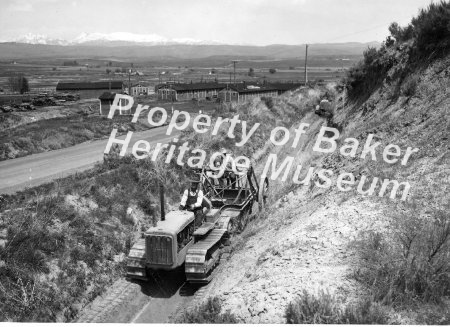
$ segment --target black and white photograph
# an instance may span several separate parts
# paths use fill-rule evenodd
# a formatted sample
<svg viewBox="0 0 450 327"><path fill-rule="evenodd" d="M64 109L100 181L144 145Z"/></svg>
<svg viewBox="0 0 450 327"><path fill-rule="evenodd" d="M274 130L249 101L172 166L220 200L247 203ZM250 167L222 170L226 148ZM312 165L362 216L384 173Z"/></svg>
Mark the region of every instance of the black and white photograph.
<svg viewBox="0 0 450 327"><path fill-rule="evenodd" d="M265 324L450 325L450 0L107 0L0 0L0 326L16 323Z"/></svg>

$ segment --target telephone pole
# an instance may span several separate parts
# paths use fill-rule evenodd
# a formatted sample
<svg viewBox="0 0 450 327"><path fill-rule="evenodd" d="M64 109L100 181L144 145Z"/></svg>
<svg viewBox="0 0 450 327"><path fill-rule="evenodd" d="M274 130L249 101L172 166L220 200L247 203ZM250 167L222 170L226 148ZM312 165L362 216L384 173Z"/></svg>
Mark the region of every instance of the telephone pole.
<svg viewBox="0 0 450 327"><path fill-rule="evenodd" d="M128 73L129 77L128 90L128 95L131 95L131 67L129 70L129 75Z"/></svg>
<svg viewBox="0 0 450 327"><path fill-rule="evenodd" d="M308 44L306 44L305 55L305 65L304 69L305 79L305 87L308 81L307 74L307 62L308 48Z"/></svg>
<svg viewBox="0 0 450 327"><path fill-rule="evenodd" d="M233 60L232 62L233 64L234 80L234 85L236 85L236 63L238 62L237 60Z"/></svg>

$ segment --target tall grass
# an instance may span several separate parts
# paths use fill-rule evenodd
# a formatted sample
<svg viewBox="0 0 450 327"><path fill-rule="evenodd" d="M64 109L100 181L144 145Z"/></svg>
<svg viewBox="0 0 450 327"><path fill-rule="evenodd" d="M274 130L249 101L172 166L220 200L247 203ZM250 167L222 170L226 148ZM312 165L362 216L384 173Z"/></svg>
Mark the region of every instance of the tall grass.
<svg viewBox="0 0 450 327"><path fill-rule="evenodd" d="M150 226L159 215L158 187L161 174L166 184L166 193L168 202L179 201L180 176L172 171L158 172L153 162L145 160L136 161L128 157L119 161L116 168L111 170L105 165L98 165L95 169L7 197L6 209L13 209L3 213L1 225L8 226L6 247L0 251L0 320L21 321L66 321L74 318L82 304L98 295L103 289L124 272L124 265L113 261L115 255L128 252L135 236L135 225L126 215L128 206L137 207L147 215L142 226ZM75 205L68 202L68 196L75 198ZM83 209L83 203L92 203L91 207Z"/></svg>
<svg viewBox="0 0 450 327"><path fill-rule="evenodd" d="M388 321L388 315L385 308L369 299L365 299L355 304L343 304L333 295L322 290L316 295L303 290L303 293L299 295L297 299L291 302L287 307L285 313L286 323L293 324L386 324Z"/></svg>
<svg viewBox="0 0 450 327"><path fill-rule="evenodd" d="M237 318L232 314L228 312L222 314L221 304L221 300L217 297L212 297L214 298L209 298L203 303L192 310L183 312L176 322L186 324L186 323L203 324L207 323L210 324L233 324L238 323Z"/></svg>

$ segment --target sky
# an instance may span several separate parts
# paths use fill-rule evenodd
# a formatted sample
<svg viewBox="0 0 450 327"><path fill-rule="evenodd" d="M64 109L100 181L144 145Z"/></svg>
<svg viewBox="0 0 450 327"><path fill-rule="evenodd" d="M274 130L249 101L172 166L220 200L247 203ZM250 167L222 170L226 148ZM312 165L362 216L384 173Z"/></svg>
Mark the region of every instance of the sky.
<svg viewBox="0 0 450 327"><path fill-rule="evenodd" d="M141 34L155 34L168 38L188 38L215 41L231 44L251 44L255 45L321 43L383 41L388 34L388 25L395 21L404 26L418 13L419 9L427 6L432 0L157 0L0 0L0 40L4 41L14 39L29 33L70 40L83 33L102 33L125 32Z"/></svg>

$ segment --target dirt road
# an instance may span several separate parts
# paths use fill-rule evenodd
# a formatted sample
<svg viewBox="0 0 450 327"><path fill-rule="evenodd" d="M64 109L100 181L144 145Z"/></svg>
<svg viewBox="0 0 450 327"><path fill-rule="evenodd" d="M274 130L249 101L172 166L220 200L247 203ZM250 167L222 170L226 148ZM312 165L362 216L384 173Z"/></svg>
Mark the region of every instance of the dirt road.
<svg viewBox="0 0 450 327"><path fill-rule="evenodd" d="M177 315L180 311L191 303L194 297L202 296L204 288L199 285L193 285L185 282L184 273L184 269L179 269L172 272L167 272L157 273L148 280L150 281L133 282L123 279L116 281L103 295L98 297L91 303L81 311L76 322L81 323L93 322L98 323L164 323L169 322L171 318Z"/></svg>
<svg viewBox="0 0 450 327"><path fill-rule="evenodd" d="M84 170L93 167L95 163L103 159L103 152L109 140L105 139L80 144L64 149L41 153L15 159L8 160L0 162L0 194L5 193L12 193L28 187L34 186ZM133 144L138 140L148 140L152 145L159 142L166 143L178 134L172 133L171 137L166 135L167 126L140 132L134 132L128 150L129 153ZM125 135L118 138L124 139Z"/></svg>

